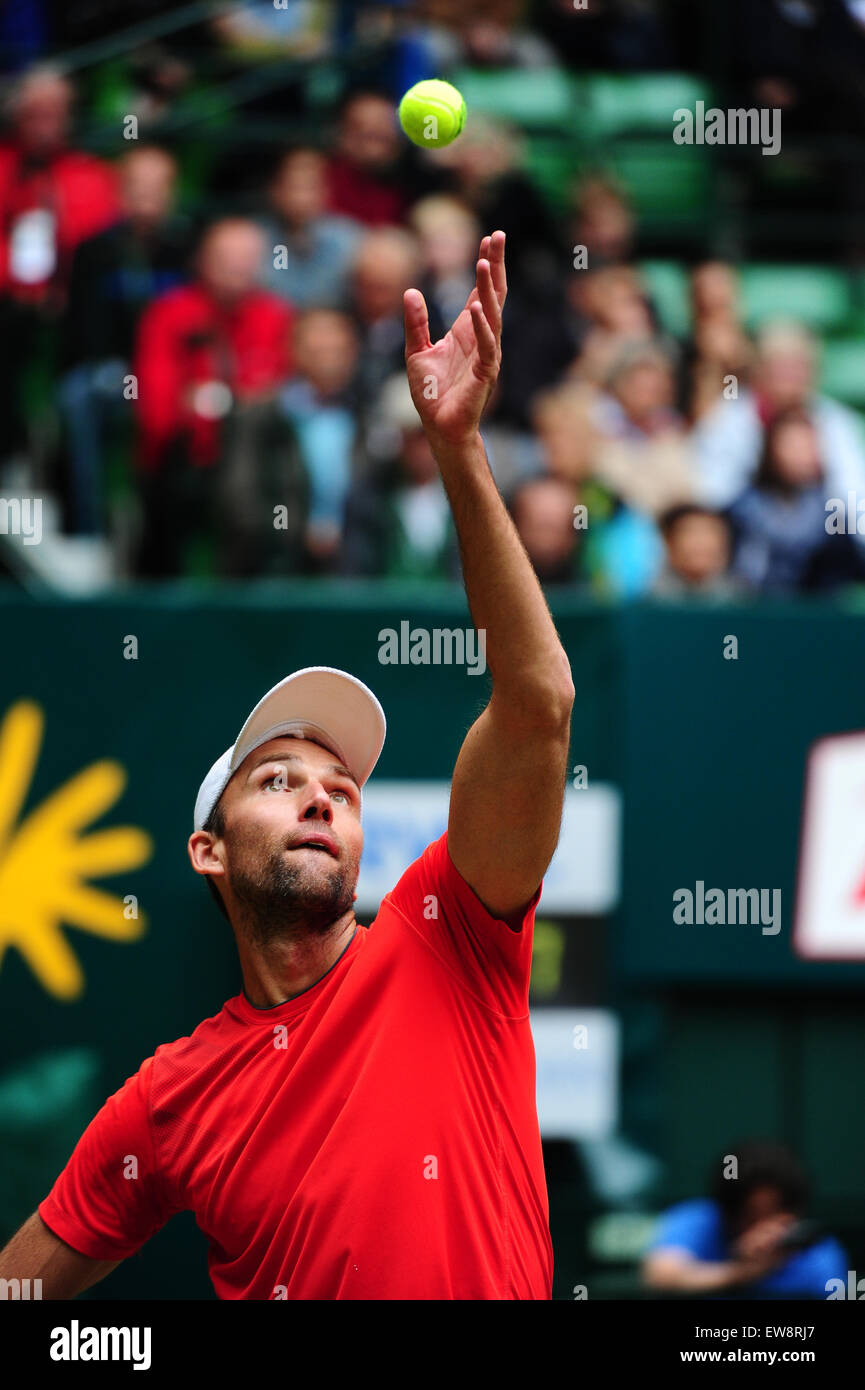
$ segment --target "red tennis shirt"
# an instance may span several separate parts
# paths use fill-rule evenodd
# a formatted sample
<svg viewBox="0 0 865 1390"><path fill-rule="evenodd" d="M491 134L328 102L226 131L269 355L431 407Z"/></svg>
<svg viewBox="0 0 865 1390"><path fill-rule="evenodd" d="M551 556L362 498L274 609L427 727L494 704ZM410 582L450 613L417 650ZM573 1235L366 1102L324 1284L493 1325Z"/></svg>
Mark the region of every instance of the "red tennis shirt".
<svg viewBox="0 0 865 1390"><path fill-rule="evenodd" d="M528 1013L531 937L539 888L517 933L489 914L450 860L445 833L412 864L384 900L371 928L359 926L337 963L309 990L277 1006L256 1009L241 993L187 1037L161 1046L97 1113L38 1212L64 1242L92 1259L117 1260L132 1254L177 1211L192 1210L209 1243L209 1271L222 1299L550 1299L552 1259L547 1197L535 1097L535 1058Z"/></svg>

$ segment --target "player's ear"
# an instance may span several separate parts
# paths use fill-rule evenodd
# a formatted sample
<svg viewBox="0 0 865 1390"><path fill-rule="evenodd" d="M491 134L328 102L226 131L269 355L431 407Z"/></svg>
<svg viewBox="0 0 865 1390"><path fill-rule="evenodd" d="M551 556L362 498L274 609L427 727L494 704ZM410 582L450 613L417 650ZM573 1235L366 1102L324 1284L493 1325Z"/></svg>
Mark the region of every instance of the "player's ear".
<svg viewBox="0 0 865 1390"><path fill-rule="evenodd" d="M193 832L188 841L188 852L190 861L195 872L199 874L221 874L223 870L222 862L215 850L216 838L213 834L204 830Z"/></svg>

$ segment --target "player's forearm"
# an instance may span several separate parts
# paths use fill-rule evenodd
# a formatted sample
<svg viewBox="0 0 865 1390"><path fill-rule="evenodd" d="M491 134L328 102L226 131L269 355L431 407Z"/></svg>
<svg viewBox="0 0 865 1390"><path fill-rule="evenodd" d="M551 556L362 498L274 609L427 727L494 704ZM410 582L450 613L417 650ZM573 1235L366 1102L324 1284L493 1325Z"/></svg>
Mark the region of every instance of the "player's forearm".
<svg viewBox="0 0 865 1390"><path fill-rule="evenodd" d="M485 653L497 698L507 697L533 717L567 718L574 698L570 667L539 583L492 476L479 434L467 444L457 445L431 441L450 503L460 547L466 593L475 628L485 633Z"/></svg>

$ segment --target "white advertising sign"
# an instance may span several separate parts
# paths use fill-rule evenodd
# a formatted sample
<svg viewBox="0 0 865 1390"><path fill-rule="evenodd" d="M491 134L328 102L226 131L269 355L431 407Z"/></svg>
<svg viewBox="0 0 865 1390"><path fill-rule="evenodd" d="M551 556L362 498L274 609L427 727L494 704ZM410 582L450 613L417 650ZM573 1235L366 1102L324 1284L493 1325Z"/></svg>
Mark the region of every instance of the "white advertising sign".
<svg viewBox="0 0 865 1390"><path fill-rule="evenodd" d="M537 1102L541 1134L546 1139L601 1140L615 1133L618 1118L619 1032L618 1018L606 1010L545 1008L532 1011L531 1022L537 1061Z"/></svg>
<svg viewBox="0 0 865 1390"><path fill-rule="evenodd" d="M565 797L561 835L557 850L544 878L544 886L538 910L573 915L605 914L615 907L619 894L620 824L620 795L614 786L599 783L578 791L569 789ZM370 783L363 791L363 825L365 840L358 885L358 911L375 911L386 893L392 889L404 871L446 829L450 788L449 782L379 782Z"/></svg>
<svg viewBox="0 0 865 1390"><path fill-rule="evenodd" d="M865 959L865 732L821 738L811 749L807 766L793 946L797 955L810 959Z"/></svg>

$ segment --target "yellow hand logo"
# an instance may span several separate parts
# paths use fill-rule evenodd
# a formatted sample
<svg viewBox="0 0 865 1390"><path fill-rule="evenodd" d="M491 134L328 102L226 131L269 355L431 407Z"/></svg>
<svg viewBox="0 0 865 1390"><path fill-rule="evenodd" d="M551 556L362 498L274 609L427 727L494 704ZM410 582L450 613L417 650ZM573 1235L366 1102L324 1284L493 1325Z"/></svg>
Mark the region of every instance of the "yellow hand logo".
<svg viewBox="0 0 865 1390"><path fill-rule="evenodd" d="M0 966L7 945L18 949L46 991L62 1000L72 1000L83 994L84 974L60 927L66 924L115 941L133 941L147 929L143 915L127 917L123 900L90 885L87 879L137 869L151 857L154 847L148 834L134 827L117 827L84 835L80 831L116 803L127 783L126 771L115 761L97 761L70 779L16 826L34 772L42 741L44 718L38 704L24 700L11 707L0 729Z"/></svg>

